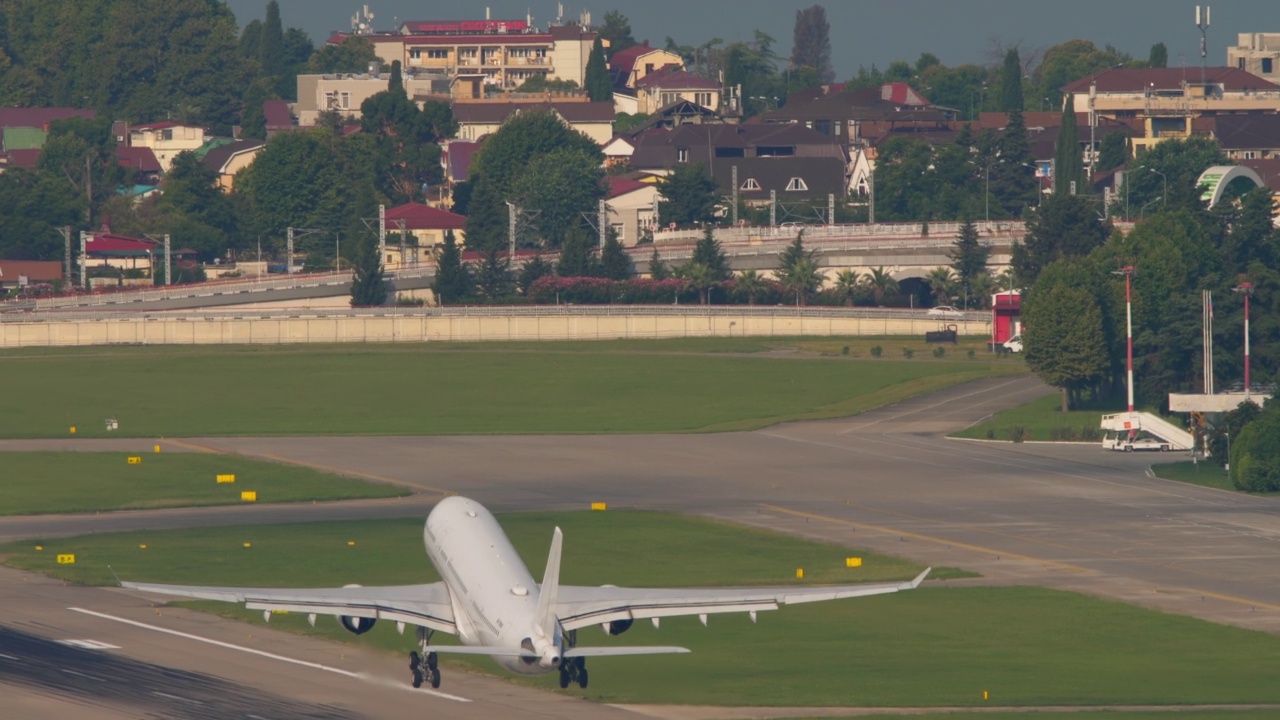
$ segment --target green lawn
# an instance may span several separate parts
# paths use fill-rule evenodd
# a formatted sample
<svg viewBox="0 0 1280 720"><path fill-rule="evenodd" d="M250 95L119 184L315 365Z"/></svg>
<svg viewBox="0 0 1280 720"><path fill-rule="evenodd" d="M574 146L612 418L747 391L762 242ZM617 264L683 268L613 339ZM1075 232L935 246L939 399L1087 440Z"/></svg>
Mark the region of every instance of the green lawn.
<svg viewBox="0 0 1280 720"><path fill-rule="evenodd" d="M1026 441L1072 440L1101 441L1100 425L1101 415L1124 411L1123 399L1107 401L1086 409L1069 411L1065 414L1061 412L1061 396L1054 393L1013 408L999 411L985 421L955 433L952 437L1010 440L1016 426L1020 426L1026 430Z"/></svg>
<svg viewBox="0 0 1280 720"><path fill-rule="evenodd" d="M1157 477L1226 490L1240 492L1229 477L1224 469L1211 461L1202 461L1195 463L1188 461L1156 464L1152 466L1152 471ZM1267 496L1280 495L1280 493L1254 493Z"/></svg>
<svg viewBox="0 0 1280 720"><path fill-rule="evenodd" d="M978 377L1025 372L1021 364L950 356L942 361L921 353L912 361L820 358L843 347L830 339L789 357L736 355L777 347L753 338L697 341L446 345L203 347L53 349L0 354L0 395L17 411L0 415L0 437L66 437L74 425L79 437L105 437L104 418L118 417L121 437L228 435L583 433L721 430L758 428L784 420L848 415Z"/></svg>
<svg viewBox="0 0 1280 720"><path fill-rule="evenodd" d="M1066 720L1275 720L1279 711L1275 709L1255 710L1240 710L1220 709L1201 711L1191 711L1175 708L1165 711L1096 711L1057 713L1035 712L983 712L911 714L911 720L1046 720L1057 718ZM903 715L858 716L859 720L901 720ZM991 702L995 706L1001 703Z"/></svg>
<svg viewBox="0 0 1280 720"><path fill-rule="evenodd" d="M939 581L916 591L872 598L794 606L760 615L758 625L739 615L712 616L706 629L695 618L666 620L659 631L642 622L617 639L587 628L579 637L582 644L682 644L694 651L682 656L593 659L591 688L569 692L603 702L758 705L980 706L983 689L1000 705L1280 702L1280 638L1069 593L1029 587L960 588ZM413 552L420 541L420 521L376 521L115 534L47 541L37 552L32 541L1 546L9 564L79 581L107 582L109 562L125 578L147 581L298 585L409 583L436 579L424 557ZM518 513L499 518L536 576L540 576L552 524L565 528L564 582L577 584L684 585L794 583L794 567L804 567L808 578L821 582L908 578L918 569L913 564L865 553L863 569L845 569L843 559L853 551L725 524L655 512ZM415 645L384 624L357 639L324 617L312 631L301 615L278 615L271 625L404 653ZM512 680L550 690L555 677ZM450 665L498 673L486 660ZM54 553L77 553L75 566L56 565ZM235 611L245 622L262 622L261 614ZM199 603L198 607L229 612L230 605Z"/></svg>
<svg viewBox="0 0 1280 720"><path fill-rule="evenodd" d="M0 515L102 511L242 503L240 491L256 491L258 502L284 502L401 496L409 493L401 487L376 484L302 468L224 455L183 453L63 452L0 452L4 472L0 480ZM216 483L216 475L236 475L233 483ZM141 459L139 464L129 464L130 456Z"/></svg>

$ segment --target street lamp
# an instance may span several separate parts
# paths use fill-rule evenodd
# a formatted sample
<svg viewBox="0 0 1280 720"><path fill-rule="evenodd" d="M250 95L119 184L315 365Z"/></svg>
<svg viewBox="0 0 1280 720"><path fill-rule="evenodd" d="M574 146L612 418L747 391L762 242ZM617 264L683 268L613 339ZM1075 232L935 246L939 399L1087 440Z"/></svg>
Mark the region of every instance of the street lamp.
<svg viewBox="0 0 1280 720"><path fill-rule="evenodd" d="M1246 399L1250 396L1250 355L1249 322L1250 298L1254 291L1254 285L1247 281L1242 281L1233 291L1244 295L1244 390Z"/></svg>
<svg viewBox="0 0 1280 720"><path fill-rule="evenodd" d="M1131 296L1131 279L1135 269L1131 264L1112 272L1113 275L1123 275L1125 279L1126 299L1126 327L1127 349L1127 390L1128 412L1134 413L1133 358L1132 335ZM1134 433L1131 428L1130 435Z"/></svg>
<svg viewBox="0 0 1280 720"><path fill-rule="evenodd" d="M1163 173L1148 166L1146 169L1161 176L1163 183L1163 190L1161 198L1163 206L1167 205L1166 198L1167 200L1167 176Z"/></svg>

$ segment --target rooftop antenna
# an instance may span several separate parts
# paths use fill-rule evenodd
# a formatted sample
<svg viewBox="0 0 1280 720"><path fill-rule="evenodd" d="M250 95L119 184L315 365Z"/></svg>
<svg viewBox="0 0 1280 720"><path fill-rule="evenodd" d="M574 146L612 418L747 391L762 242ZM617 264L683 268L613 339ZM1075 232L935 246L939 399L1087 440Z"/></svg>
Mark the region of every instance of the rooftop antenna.
<svg viewBox="0 0 1280 720"><path fill-rule="evenodd" d="M369 9L369 5L365 4L362 9L353 15L351 22L351 27L354 34L361 35L373 34L372 23L375 16Z"/></svg>
<svg viewBox="0 0 1280 720"><path fill-rule="evenodd" d="M1200 5L1195 6L1195 22L1202 35L1200 45L1200 53L1202 64L1202 75L1201 80L1202 92L1207 92L1206 81L1207 49L1207 30L1210 25L1210 6L1206 5L1202 17Z"/></svg>

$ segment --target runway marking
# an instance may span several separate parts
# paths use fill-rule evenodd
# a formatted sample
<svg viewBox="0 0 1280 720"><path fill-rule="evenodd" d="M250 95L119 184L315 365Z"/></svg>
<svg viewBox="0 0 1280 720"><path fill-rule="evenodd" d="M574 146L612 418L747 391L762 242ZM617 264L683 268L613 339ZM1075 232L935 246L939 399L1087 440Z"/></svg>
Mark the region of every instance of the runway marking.
<svg viewBox="0 0 1280 720"><path fill-rule="evenodd" d="M913 538L937 544L966 549L987 554L1058 566L1077 573L1088 573L1092 571L1081 566L1048 559L1025 555L941 538L903 530L796 510L768 504L761 504L761 508L785 514L882 532L887 534Z"/></svg>
<svg viewBox="0 0 1280 720"><path fill-rule="evenodd" d="M58 641L62 644L69 646L90 650L97 650L120 649L120 646L113 645L94 640L74 639Z"/></svg>
<svg viewBox="0 0 1280 720"><path fill-rule="evenodd" d="M457 495L457 492L438 487L400 480L384 476L318 463L266 453L256 452L251 454L235 453L251 457L257 457L285 464L299 466L329 473L365 479L415 490L431 492L447 497Z"/></svg>
<svg viewBox="0 0 1280 720"><path fill-rule="evenodd" d="M68 610L91 616L191 640L297 665L325 671L359 680L367 681L372 679L366 675L308 661L300 660L256 649L238 645L137 621L77 607L69 607ZM469 699L435 690L417 690L398 685L414 692L421 692L445 699L466 703L472 702Z"/></svg>
<svg viewBox="0 0 1280 720"><path fill-rule="evenodd" d="M224 452L212 447L202 445L184 440L176 439L161 439L160 442L164 444L170 444L174 445L198 452L210 454L225 454Z"/></svg>
<svg viewBox="0 0 1280 720"><path fill-rule="evenodd" d="M104 682L106 681L102 678L83 673L73 670L62 668L61 672L68 674L73 675L100 682Z"/></svg>
<svg viewBox="0 0 1280 720"><path fill-rule="evenodd" d="M157 696L192 704L199 705L203 705L204 703L200 701L175 695L158 691L152 691L152 694Z"/></svg>
<svg viewBox="0 0 1280 720"><path fill-rule="evenodd" d="M891 417L880 418L873 421L852 426L838 433L843 435L862 430L884 421L890 421L931 409L965 398L975 395L994 391L1026 379L1020 377L999 384L992 387L979 388L963 395L948 398L930 405L912 408Z"/></svg>
<svg viewBox="0 0 1280 720"><path fill-rule="evenodd" d="M20 661L20 658L6 654L0 653L0 658L16 661Z"/></svg>

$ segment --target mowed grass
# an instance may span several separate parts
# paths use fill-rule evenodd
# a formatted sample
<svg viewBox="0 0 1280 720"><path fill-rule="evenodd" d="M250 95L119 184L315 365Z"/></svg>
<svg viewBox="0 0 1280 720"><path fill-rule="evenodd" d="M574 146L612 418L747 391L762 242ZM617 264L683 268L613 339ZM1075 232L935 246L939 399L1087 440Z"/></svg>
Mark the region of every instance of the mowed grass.
<svg viewBox="0 0 1280 720"><path fill-rule="evenodd" d="M1011 440L1011 430L1016 426L1022 426L1026 432L1025 441L1047 441L1055 439L1053 432L1068 430L1078 438L1084 429L1100 434L1101 415L1124 411L1124 399L1110 400L1090 409L1061 412L1061 395L1054 393L1031 401L1022 405L996 412L991 418L960 431L953 433L952 437L984 439Z"/></svg>
<svg viewBox="0 0 1280 720"><path fill-rule="evenodd" d="M929 713L914 713L909 716L913 720L1046 720L1052 718L1064 720L1275 720L1280 710L1273 708L1247 710L1228 708L1196 711L1179 708L1171 708L1163 711L1083 711L1063 713L1059 712L999 712ZM860 715L858 720L902 720L903 714L890 715ZM996 698L988 704L1000 705Z"/></svg>
<svg viewBox="0 0 1280 720"><path fill-rule="evenodd" d="M786 420L848 415L978 377L1025 372L1018 364L962 359L871 360L732 355L772 348L753 338L692 343L579 343L380 346L254 346L207 348L96 348L97 352L0 353L0 397L24 411L0 415L0 437L67 437L73 425L77 436L106 437L104 419L117 416L121 427L112 435L133 437L229 435L590 433L753 429Z"/></svg>
<svg viewBox="0 0 1280 720"><path fill-rule="evenodd" d="M0 479L0 515L11 515L126 510L242 503L241 491L256 491L258 503L268 503L389 497L409 494L404 488L371 483L299 467L252 460L236 456L182 453L68 452L0 452L0 464L5 469ZM217 475L235 475L234 483L216 483ZM128 463L131 456L141 460L136 464Z"/></svg>
<svg viewBox="0 0 1280 720"><path fill-rule="evenodd" d="M693 649L690 655L593 659L591 688L566 692L603 702L797 706L981 706L984 689L998 705L1106 705L1280 702L1280 638L1060 591L1022 587L951 587L935 581L916 591L862 599L801 605L761 614L756 625L744 615L711 615L706 629L695 618L667 619L658 631L642 621L616 639L590 627L579 632L580 645L680 644ZM436 579L420 548L420 521L380 521L133 533L51 540L36 552L33 541L2 546L8 564L83 582L108 582L107 562L127 579L186 583L300 586L426 582ZM795 583L794 567L804 566L807 578L820 582L904 579L918 571L913 563L866 553L861 570L844 568L844 557L857 551L715 522L657 513L608 511L604 513L524 513L499 518L536 577L540 577L553 524L565 529L564 583L597 585L738 585ZM344 632L332 618L321 618L313 630L301 615L276 615L271 626L404 653L415 647L411 631L402 637L386 622L360 638ZM199 607L260 624L263 616L218 603L195 603ZM445 678L462 667L501 674L487 661L451 662ZM553 690L555 675L513 681ZM77 552L75 566L57 566L53 553Z"/></svg>
<svg viewBox="0 0 1280 720"><path fill-rule="evenodd" d="M1211 461L1201 461L1197 463L1190 461L1155 464L1151 469L1154 474L1160 478L1236 492L1241 492L1229 477L1225 469ZM1276 496L1280 493L1251 493L1266 496Z"/></svg>

